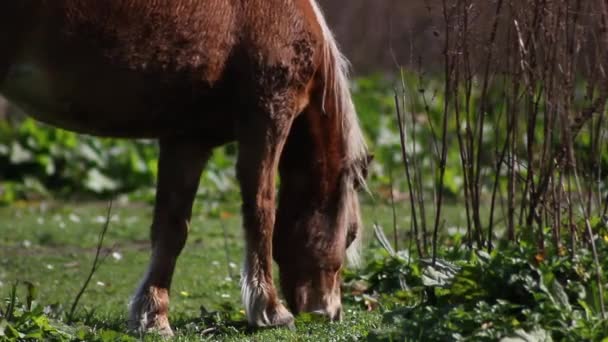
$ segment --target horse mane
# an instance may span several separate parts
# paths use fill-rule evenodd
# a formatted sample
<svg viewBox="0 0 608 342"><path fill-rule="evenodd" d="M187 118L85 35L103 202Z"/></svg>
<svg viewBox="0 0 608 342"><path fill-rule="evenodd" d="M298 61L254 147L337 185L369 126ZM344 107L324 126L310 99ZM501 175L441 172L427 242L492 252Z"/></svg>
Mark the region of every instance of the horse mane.
<svg viewBox="0 0 608 342"><path fill-rule="evenodd" d="M343 178L344 196L342 205L342 220L355 217L357 224L356 238L347 251L347 258L350 264L359 265L359 255L361 236L361 224L357 194L354 184L360 184L364 189L368 190L366 185L365 172L368 150L363 133L360 127L356 110L352 98L349 81L350 63L340 50L334 35L329 27L317 0L310 0L317 20L321 28L324 39L322 69L325 76L322 105L324 113L327 100L331 102L336 114L341 116L343 145L345 149L345 164L350 170L347 177Z"/></svg>

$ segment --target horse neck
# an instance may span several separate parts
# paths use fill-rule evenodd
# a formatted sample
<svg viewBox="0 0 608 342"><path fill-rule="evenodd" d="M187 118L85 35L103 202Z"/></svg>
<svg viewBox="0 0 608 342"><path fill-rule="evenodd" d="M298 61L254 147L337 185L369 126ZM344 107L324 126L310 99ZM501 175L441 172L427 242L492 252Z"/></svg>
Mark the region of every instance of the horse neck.
<svg viewBox="0 0 608 342"><path fill-rule="evenodd" d="M290 188L288 196L293 196L294 192L299 193L299 198L304 202L320 205L330 200L338 194L343 170L343 164L345 160L345 149L342 131L342 121L339 113L325 114L322 108L322 99L313 97L311 103L295 121L281 160L281 183Z"/></svg>

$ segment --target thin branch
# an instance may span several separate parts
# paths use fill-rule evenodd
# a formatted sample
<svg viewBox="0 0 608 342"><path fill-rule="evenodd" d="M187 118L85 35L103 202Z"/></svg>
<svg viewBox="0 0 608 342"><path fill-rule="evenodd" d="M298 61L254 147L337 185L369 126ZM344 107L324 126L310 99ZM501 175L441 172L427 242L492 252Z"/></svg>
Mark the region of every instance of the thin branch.
<svg viewBox="0 0 608 342"><path fill-rule="evenodd" d="M414 192L410 170L410 166L406 149L405 129L398 96L395 91L395 96L396 112L400 137L402 157L405 169L410 199L410 203L414 236L419 256L422 257L425 255L420 242L419 238L417 216Z"/></svg>
<svg viewBox="0 0 608 342"><path fill-rule="evenodd" d="M90 281L104 259L100 260L100 256L103 245L104 238L108 230L111 217L112 205L112 201L110 201L108 207L105 221L99 236L95 257L90 271L83 285L77 294L73 302L70 310L67 316L67 320L68 324L72 323L77 306L81 298L88 286Z"/></svg>

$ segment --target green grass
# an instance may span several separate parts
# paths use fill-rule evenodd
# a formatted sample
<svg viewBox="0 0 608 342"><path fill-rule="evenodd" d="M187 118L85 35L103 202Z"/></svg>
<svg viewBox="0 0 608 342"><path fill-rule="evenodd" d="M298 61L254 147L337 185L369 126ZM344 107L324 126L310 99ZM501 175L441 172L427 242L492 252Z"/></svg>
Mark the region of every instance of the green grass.
<svg viewBox="0 0 608 342"><path fill-rule="evenodd" d="M355 272L347 271L347 280L367 285L365 292L355 294L345 290L345 319L337 323L320 322L309 315L296 317L296 329L250 329L246 326L240 299L239 277L243 253L243 243L238 201L221 203L218 208L210 199L200 198L194 212L188 244L179 259L172 290L171 319L177 341L204 340L251 341L351 341L364 339L371 333L371 340L430 340L444 341L446 336L460 336L465 340L495 340L518 333L551 335L558 340L596 340L607 336L608 326L600 317L592 277L594 269L590 252L582 248L574 259L551 253L543 263L538 262L535 244L522 238L518 246L505 248L490 255L484 252L469 252L456 243L464 230L465 220L462 207L446 204L443 215L450 220L441 234L440 263L457 265L454 270L440 268L429 271L430 266L410 261L402 254L392 257L380 248L371 231L374 222L383 227L389 240L392 240L392 209L385 204L374 204L368 197L363 200L365 267ZM25 284L30 283L35 286L37 307L49 307L49 314L45 316L40 309L27 311L30 318L18 319L25 311L17 311L12 322L19 331L33 333L39 331L26 328L33 323L68 333L71 339L93 341L138 340L125 334L128 301L147 266L149 255L148 233L152 210L149 204L122 203L118 201L113 208L110 228L106 236L104 251L108 256L93 278L79 305L76 321L68 327L55 319L64 317L90 269L107 206L103 203L77 203L17 204L0 210L0 298L9 298L14 282L19 282L18 297L23 302L28 295ZM407 202L399 202L397 208L401 250L413 247L406 239L410 221ZM604 263L608 241L605 237L596 241ZM0 342L3 338L6 321L0 320ZM146 335L144 341L161 341L160 336ZM362 302L372 300L373 311L367 311ZM51 324L38 321L47 317L54 319ZM0 303L0 311L8 307L6 303ZM408 283L408 289L404 290L401 281ZM447 280L444 285L436 279Z"/></svg>
<svg viewBox="0 0 608 342"><path fill-rule="evenodd" d="M37 288L37 302L43 306L52 305L67 310L90 269L99 235L107 208L106 203L55 203L33 204L20 203L0 210L0 298L7 298L14 281L32 282ZM178 338L186 340L195 337L206 328L201 321L201 306L210 311L241 311L239 280L243 251L243 243L238 204L224 204L221 211L206 209L206 202L200 200L195 207L188 243L179 259L172 287L171 319ZM149 256L149 227L153 208L149 205L114 203L111 222L104 245L104 251L109 255L93 278L79 305L80 317L92 312L85 323L93 328L125 331L128 300L146 269ZM330 337L335 340L357 340L381 323L381 313L369 312L351 305L347 307L344 322L329 324L310 321L305 317L297 320L297 330L274 329L251 332L241 327L230 329L212 337L231 340L325 340ZM371 227L371 221L376 220L388 227L392 224L392 215L387 207L366 205L364 209L367 228ZM368 230L366 241L367 246L375 244ZM225 244L223 226L228 234Z"/></svg>
<svg viewBox="0 0 608 342"><path fill-rule="evenodd" d="M7 298L14 281L32 282L37 288L37 302L44 306L51 305L68 310L90 269L107 209L107 203L52 203L34 204L18 203L13 206L0 209L0 298ZM219 210L203 199L199 199L195 206L188 242L178 261L172 288L171 321L179 339L187 340L196 337L207 328L201 320L201 305L208 311L232 312L242 318L239 281L244 245L238 203L222 204ZM109 255L94 276L79 305L79 313L84 323L93 328L125 331L128 300L146 269L149 256L149 228L152 218L152 208L149 204L115 203L112 212L112 218L103 249ZM274 329L251 332L241 326L226 329L210 337L231 340L328 340L358 340L381 323L381 312L369 312L351 304L346 307L345 318L342 322L329 324L311 321L305 317L297 319L297 330ZM385 205L373 205L368 198L362 210L365 221L365 249L379 247L370 230L374 222L378 222L389 233L393 218L391 208ZM461 222L457 208L447 207L457 222ZM397 217L402 227L409 226L409 217ZM407 203L399 203L398 213L409 212L400 208ZM224 226L228 237L224 242Z"/></svg>

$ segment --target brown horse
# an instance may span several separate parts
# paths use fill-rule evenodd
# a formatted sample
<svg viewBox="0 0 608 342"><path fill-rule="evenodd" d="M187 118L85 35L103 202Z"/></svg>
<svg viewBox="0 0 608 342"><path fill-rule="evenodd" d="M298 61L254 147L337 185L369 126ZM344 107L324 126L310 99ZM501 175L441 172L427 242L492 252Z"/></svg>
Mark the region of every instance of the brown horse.
<svg viewBox="0 0 608 342"><path fill-rule="evenodd" d="M0 92L41 121L78 132L102 136L158 139L160 144L159 175L151 236L152 254L149 268L131 302L130 325L139 330L153 329L168 335L172 334L168 319L169 291L175 263L186 241L192 206L202 170L214 147L236 140L239 144L237 167L243 202L242 210L246 240L246 255L242 283L242 295L249 323L254 326L292 325L293 317L278 298L272 275L272 256L279 265L282 291L292 312L316 312L337 320L341 315L340 273L346 251L360 227L357 187L364 182L367 154L348 86L347 63L340 52L315 0L183 0L161 1L139 0L10 0L0 4ZM279 203L275 221L275 180L278 169L281 177Z"/></svg>

